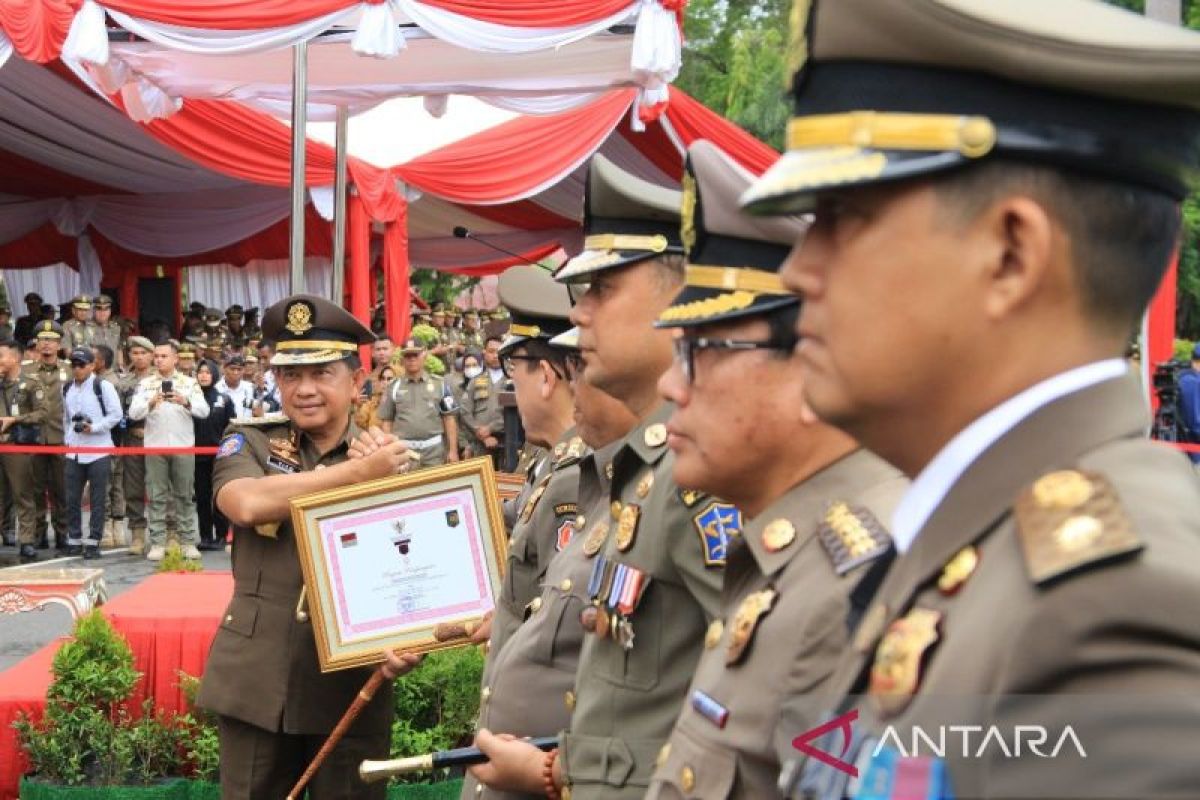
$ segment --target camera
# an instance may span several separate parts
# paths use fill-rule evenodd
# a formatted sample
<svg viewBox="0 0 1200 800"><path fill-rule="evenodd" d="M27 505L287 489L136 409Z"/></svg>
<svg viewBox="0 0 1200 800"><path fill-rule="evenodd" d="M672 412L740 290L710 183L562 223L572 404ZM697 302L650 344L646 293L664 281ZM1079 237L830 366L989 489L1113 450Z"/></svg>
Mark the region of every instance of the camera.
<svg viewBox="0 0 1200 800"><path fill-rule="evenodd" d="M164 394L169 394L173 393L173 380L163 380L161 384L160 391Z"/></svg>
<svg viewBox="0 0 1200 800"><path fill-rule="evenodd" d="M1153 422L1151 434L1153 438L1164 441L1186 442L1189 438L1186 430L1183 425L1178 406L1179 399L1179 376L1191 367L1187 361L1172 359L1155 365L1152 375L1152 387L1158 401L1158 406Z"/></svg>
<svg viewBox="0 0 1200 800"><path fill-rule="evenodd" d="M85 425L90 424L92 420L89 416L79 413L77 413L70 418L73 424L73 429L75 433L83 433Z"/></svg>

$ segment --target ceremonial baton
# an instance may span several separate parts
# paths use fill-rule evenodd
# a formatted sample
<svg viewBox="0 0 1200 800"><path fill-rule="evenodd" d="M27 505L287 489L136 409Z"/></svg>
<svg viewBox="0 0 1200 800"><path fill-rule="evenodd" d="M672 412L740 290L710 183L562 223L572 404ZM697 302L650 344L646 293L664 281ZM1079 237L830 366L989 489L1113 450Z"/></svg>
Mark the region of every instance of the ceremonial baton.
<svg viewBox="0 0 1200 800"><path fill-rule="evenodd" d="M310 780L357 718L373 698L378 689L386 679L381 664L369 678L337 724L308 767L288 794L286 800L297 800Z"/></svg>
<svg viewBox="0 0 1200 800"><path fill-rule="evenodd" d="M405 758L386 760L364 760L359 767L359 775L363 782L370 783L385 779L393 776L448 767L467 766L488 762L488 758L478 747L466 747ZM558 746L558 737L538 737L524 740L542 751L550 751Z"/></svg>

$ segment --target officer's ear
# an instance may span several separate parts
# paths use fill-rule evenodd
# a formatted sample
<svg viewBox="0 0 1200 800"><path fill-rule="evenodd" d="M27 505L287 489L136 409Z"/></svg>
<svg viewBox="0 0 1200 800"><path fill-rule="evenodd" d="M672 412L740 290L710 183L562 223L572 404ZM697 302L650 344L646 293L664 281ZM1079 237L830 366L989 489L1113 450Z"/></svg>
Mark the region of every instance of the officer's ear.
<svg viewBox="0 0 1200 800"><path fill-rule="evenodd" d="M552 364L546 358L538 361L538 368L542 377L542 382L539 391L542 399L547 400L551 397L560 379Z"/></svg>

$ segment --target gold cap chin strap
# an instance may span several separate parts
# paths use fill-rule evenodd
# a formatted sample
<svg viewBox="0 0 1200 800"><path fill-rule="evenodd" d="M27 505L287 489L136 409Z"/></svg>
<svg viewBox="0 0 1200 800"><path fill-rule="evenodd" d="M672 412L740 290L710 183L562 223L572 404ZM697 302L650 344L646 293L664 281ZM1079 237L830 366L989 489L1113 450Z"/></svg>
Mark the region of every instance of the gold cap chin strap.
<svg viewBox="0 0 1200 800"><path fill-rule="evenodd" d="M542 335L542 331L539 326L532 325L510 324L508 334L515 336L520 336L530 338L538 338Z"/></svg>

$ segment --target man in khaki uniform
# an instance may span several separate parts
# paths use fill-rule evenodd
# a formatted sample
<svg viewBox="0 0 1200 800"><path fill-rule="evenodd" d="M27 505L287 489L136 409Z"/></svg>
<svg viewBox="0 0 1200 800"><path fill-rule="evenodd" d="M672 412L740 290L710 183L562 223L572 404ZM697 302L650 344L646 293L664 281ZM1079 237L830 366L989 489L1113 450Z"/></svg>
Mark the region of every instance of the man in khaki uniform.
<svg viewBox="0 0 1200 800"><path fill-rule="evenodd" d="M14 444L14 425L41 427L45 420L45 404L36 401L31 383L22 375L21 365L24 347L15 340L0 341L0 401L4 405L0 422L0 443ZM30 563L37 560L37 505L33 490L32 460L27 454L7 453L0 456L0 465L16 508L19 563Z"/></svg>
<svg viewBox="0 0 1200 800"><path fill-rule="evenodd" d="M792 355L799 301L784 288L776 272L806 226L796 218L755 220L740 214L738 200L753 178L712 144L702 140L691 147L684 181L683 228L688 248L685 287L656 325L677 330L675 365L659 380L660 392L676 409L669 422L677 483L722 497L714 507L694 506L693 531L714 555L728 550L721 616L706 631L704 649L672 735L662 751L648 798L772 797L779 771L774 739L780 705L789 695L812 692L828 680L847 641L848 597L870 565L890 547L884 526L906 484L895 469L860 448L849 436L818 421L802 400L803 380ZM741 512L742 536L731 540L722 528Z"/></svg>
<svg viewBox="0 0 1200 800"><path fill-rule="evenodd" d="M1200 607L1200 492L1186 457L1145 441L1148 418L1140 384L1121 357L1177 245L1185 179L1200 168L1200 36L1095 2L1013 3L950 0L904 3L817 0L797 37L796 108L789 130L791 150L745 196L752 211L816 211L812 226L783 269L784 282L803 296L798 353L810 407L915 478L891 525L898 556L865 613L829 694L793 699L794 723L780 731L791 759L813 749L827 757L785 770L785 787L803 796L841 797L854 769L864 793L930 797L1158 797L1194 795L1200 776L1188 732L1200 726L1200 617L1182 610ZM834 713L827 742L805 739L821 710Z"/></svg>
<svg viewBox="0 0 1200 800"><path fill-rule="evenodd" d="M113 301L109 296L102 294L96 297L93 312L93 345L106 345L117 355L118 361L123 350L124 339L120 324L112 318ZM118 364L109 364L110 368L116 369Z"/></svg>
<svg viewBox="0 0 1200 800"><path fill-rule="evenodd" d="M141 336L132 336L128 338L129 369L119 379L118 388L126 415L125 440L130 447L145 447L145 419L133 420L127 416L135 392L142 381L151 376L154 345L149 339ZM130 540L129 552L133 555L140 555L145 551L147 526L146 505L145 456L141 455L121 455L125 504Z"/></svg>
<svg viewBox="0 0 1200 800"><path fill-rule="evenodd" d="M315 295L295 295L266 310L263 323L264 334L279 344L271 363L277 372L285 416L238 419L221 443L214 470L215 503L233 524L234 595L212 645L197 702L217 715L221 746L221 796L226 800L275 800L285 797L373 670L367 667L322 674L302 592L303 580L288 501L294 496L395 475L410 462L405 448L391 435L374 444L370 455L350 461L346 451L359 432L350 419L352 401L366 377L357 356L359 345L370 343L374 336L345 310ZM379 690L308 787L308 797L318 800L385 797L386 783L364 785L356 775L362 759L388 756L393 701L390 685Z"/></svg>
<svg viewBox="0 0 1200 800"><path fill-rule="evenodd" d="M680 194L637 179L599 155L592 160L585 205L585 249L556 273L557 281L590 283L570 315L578 326L584 367L582 379L622 401L639 420L613 458L609 516L585 520L583 550L593 564L587 594L590 602L579 620L587 632L580 657L572 718L557 755L543 756L526 743L504 741L481 732L476 741L493 759L476 777L502 788L531 791L545 770L575 798L641 798L648 787L657 756L677 716L710 623L717 615L724 559L707 548L694 531L692 516L715 501L703 496L685 498L674 483L665 423L672 409L657 396L656 381L671 363L671 339L666 331L655 331L651 324L681 288L683 268L679 228Z"/></svg>
<svg viewBox="0 0 1200 800"><path fill-rule="evenodd" d="M487 699L481 706L479 729L518 736L553 736L568 726L575 703L575 677L585 632L577 622L581 611L588 605L587 587L593 561L584 551L582 531L589 519L601 519L609 514L609 467L625 436L638 421L623 403L582 381L575 381L574 416L579 435L589 445L600 449L586 452L577 464L579 513L566 546L551 562L543 580L537 605L498 655L490 656L490 676L485 686ZM544 797L544 792L503 792L476 782L474 775L467 776L462 799L477 797L491 798ZM561 336L551 341L557 348Z"/></svg>
<svg viewBox="0 0 1200 800"><path fill-rule="evenodd" d="M56 322L44 320L36 324L34 333L37 343L36 359L22 361L22 378L33 391L33 401L42 408L44 421L40 426L42 444L59 446L63 444L62 388L70 378L70 364L57 356L62 342L62 329ZM31 458L33 477L32 487L36 512L36 537L40 548L49 547L45 508L48 499L51 524L55 533L56 550L65 551L68 546L65 509L65 461L63 455L39 454Z"/></svg>
<svg viewBox="0 0 1200 800"><path fill-rule="evenodd" d="M403 372L394 379L385 393L379 409L379 416L384 432L395 433L413 454L420 456L418 467L426 467L459 460L457 444L457 408L453 393L442 378L428 374L424 369L425 351L418 339L408 339L401 348Z"/></svg>
<svg viewBox="0 0 1200 800"><path fill-rule="evenodd" d="M527 490L519 498L515 523L510 529L508 569L496 612L475 638L489 643L484 672L479 727L527 735L554 735L562 727L529 727L536 720L526 715L536 691L544 698L549 688L540 678L518 690L511 681L517 675L501 674L500 662L509 641L525 622L540 616L545 599L543 593L549 567L569 545L575 531L578 512L579 462L586 449L582 439L575 435L573 397L567 367L567 351L549 346L550 339L569 328L570 299L566 289L554 281L547 270L531 266L516 266L502 274L497 287L501 301L511 309L516 321L501 351L506 373L514 382L519 412L530 443L546 450L529 468ZM462 797L471 799L478 794L473 778L468 778ZM512 696L495 697L501 687ZM557 710L562 706L544 703ZM500 710L497 715L493 697Z"/></svg>
<svg viewBox="0 0 1200 800"><path fill-rule="evenodd" d="M92 318L92 298L88 295L80 295L72 299L71 308L72 319L63 323L63 345L66 350L70 351L78 347L90 347L95 341L97 331Z"/></svg>

